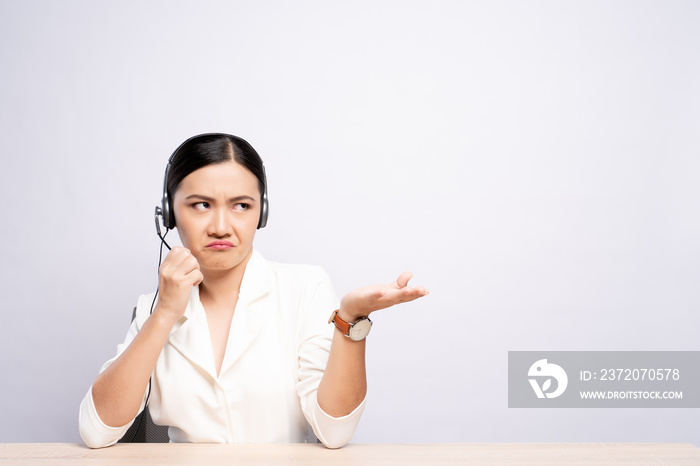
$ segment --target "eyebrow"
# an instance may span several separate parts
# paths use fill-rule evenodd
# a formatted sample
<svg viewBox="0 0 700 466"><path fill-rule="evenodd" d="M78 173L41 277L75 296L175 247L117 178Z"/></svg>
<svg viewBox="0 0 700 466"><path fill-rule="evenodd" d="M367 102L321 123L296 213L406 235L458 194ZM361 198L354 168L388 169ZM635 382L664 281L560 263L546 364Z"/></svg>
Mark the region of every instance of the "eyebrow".
<svg viewBox="0 0 700 466"><path fill-rule="evenodd" d="M193 194L186 197L185 200L196 199L211 203L215 203L216 199L211 197L199 194ZM232 202L249 201L255 202L255 199L253 197L246 195L241 195L228 199L228 202Z"/></svg>

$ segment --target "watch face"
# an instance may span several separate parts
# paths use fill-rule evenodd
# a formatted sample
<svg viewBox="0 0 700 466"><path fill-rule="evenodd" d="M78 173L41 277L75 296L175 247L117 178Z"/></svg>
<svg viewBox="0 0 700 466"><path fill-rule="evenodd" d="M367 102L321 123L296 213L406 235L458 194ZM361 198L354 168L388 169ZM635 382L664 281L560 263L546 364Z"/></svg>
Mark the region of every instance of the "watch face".
<svg viewBox="0 0 700 466"><path fill-rule="evenodd" d="M349 336L352 340L359 341L365 338L368 334L371 328L372 322L367 318L363 318L354 323L349 330Z"/></svg>

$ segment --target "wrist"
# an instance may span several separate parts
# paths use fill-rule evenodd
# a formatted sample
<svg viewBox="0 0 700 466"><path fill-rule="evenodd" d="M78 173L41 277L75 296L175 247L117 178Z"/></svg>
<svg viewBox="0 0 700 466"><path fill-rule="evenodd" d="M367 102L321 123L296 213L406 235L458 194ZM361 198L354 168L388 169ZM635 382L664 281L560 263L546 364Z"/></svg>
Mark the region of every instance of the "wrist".
<svg viewBox="0 0 700 466"><path fill-rule="evenodd" d="M340 314L338 309L331 314L328 324L333 323L338 330L346 337L354 341L359 341L364 340L370 331L372 324L371 320L367 317L363 316L349 321L344 319Z"/></svg>
<svg viewBox="0 0 700 466"><path fill-rule="evenodd" d="M354 322L362 318L369 316L369 312L364 311L348 305L341 302L340 306L338 310L338 315L344 320L348 322Z"/></svg>
<svg viewBox="0 0 700 466"><path fill-rule="evenodd" d="M170 310L165 307L162 307L157 305L150 317L156 324L170 327L174 326L177 321L182 317L183 313Z"/></svg>

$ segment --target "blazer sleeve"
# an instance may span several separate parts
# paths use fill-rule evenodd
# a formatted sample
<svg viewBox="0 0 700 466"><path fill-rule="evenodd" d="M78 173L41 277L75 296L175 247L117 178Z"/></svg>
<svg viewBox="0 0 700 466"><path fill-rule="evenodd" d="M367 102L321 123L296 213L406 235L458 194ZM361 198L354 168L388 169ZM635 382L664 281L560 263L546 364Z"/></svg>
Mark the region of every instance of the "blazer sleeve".
<svg viewBox="0 0 700 466"><path fill-rule="evenodd" d="M101 419L96 410L92 395L92 387L91 385L81 403L79 411L79 431L82 439L89 448L99 448L109 446L115 444L126 432L134 421L133 419L125 425L120 427L107 426ZM123 343L118 345L116 355L105 363L99 371L101 373L109 367L122 353L127 348L138 332L144 320L148 316L143 316L143 302L152 299L153 295L149 296L141 296L138 303L136 317L132 322ZM139 413L143 410L146 402L147 390L146 390L139 409Z"/></svg>
<svg viewBox="0 0 700 466"><path fill-rule="evenodd" d="M366 397L354 411L343 417L333 417L323 411L317 402L317 390L326 368L334 330L334 326L328 323L328 318L339 304L329 277L320 267L315 267L313 277L309 282L302 304L298 351L299 359L299 373L297 381L297 391L300 398L303 413L318 439L328 448L339 448L346 444L355 432L365 406Z"/></svg>

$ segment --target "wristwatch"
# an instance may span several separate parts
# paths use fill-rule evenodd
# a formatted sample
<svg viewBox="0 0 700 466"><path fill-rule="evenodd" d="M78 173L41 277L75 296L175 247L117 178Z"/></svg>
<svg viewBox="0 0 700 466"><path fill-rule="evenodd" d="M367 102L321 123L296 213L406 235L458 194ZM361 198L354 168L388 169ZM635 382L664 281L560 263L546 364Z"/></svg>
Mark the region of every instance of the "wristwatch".
<svg viewBox="0 0 700 466"><path fill-rule="evenodd" d="M328 323L334 323L337 328L347 337L354 341L362 341L369 333L373 322L367 317L362 317L358 320L352 323L349 323L342 319L338 314L339 310L335 310L331 315Z"/></svg>

